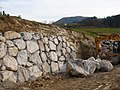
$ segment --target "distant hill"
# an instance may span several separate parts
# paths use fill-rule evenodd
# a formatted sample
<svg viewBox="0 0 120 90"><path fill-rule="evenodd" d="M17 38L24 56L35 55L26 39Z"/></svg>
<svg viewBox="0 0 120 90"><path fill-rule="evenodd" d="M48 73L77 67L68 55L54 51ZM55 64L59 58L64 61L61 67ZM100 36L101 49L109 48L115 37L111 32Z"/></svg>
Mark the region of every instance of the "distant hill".
<svg viewBox="0 0 120 90"><path fill-rule="evenodd" d="M60 25L69 24L73 24L79 22L88 18L89 17L78 16L74 16L76 17L66 17L62 18L59 20L53 23L53 24Z"/></svg>

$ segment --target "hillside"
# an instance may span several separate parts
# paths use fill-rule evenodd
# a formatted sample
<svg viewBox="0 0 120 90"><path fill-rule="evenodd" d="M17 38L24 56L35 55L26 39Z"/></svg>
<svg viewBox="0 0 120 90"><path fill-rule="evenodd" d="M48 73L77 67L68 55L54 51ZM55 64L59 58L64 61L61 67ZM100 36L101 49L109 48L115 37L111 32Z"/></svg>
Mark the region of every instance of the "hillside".
<svg viewBox="0 0 120 90"><path fill-rule="evenodd" d="M81 21L88 18L89 17L78 16L74 16L76 17L64 17L57 21L52 24L60 25L69 24L73 24Z"/></svg>

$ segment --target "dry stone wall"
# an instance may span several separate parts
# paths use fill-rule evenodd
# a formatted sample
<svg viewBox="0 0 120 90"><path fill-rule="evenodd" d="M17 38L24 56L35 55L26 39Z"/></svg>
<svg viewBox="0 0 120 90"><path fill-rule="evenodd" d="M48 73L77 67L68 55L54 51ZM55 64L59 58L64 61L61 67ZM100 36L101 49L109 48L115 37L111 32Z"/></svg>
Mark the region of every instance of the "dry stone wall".
<svg viewBox="0 0 120 90"><path fill-rule="evenodd" d="M71 42L66 41L66 38L62 36L58 35L59 36L49 35L44 35L36 33L34 33L22 32L18 33L14 31L7 31L3 33L0 33L0 77L2 81L7 80L9 80L15 82L23 82L36 79L36 78L44 75L48 73L54 73L65 72L66 70L66 64L67 56L71 56L75 57L76 56L75 51L75 47L70 45ZM72 44L74 45L73 42Z"/></svg>

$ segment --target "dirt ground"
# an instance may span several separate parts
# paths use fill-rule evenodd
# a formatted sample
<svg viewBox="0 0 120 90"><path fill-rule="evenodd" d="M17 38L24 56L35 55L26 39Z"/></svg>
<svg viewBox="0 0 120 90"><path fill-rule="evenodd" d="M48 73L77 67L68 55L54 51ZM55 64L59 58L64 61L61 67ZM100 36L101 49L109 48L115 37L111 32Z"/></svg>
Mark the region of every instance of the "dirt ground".
<svg viewBox="0 0 120 90"><path fill-rule="evenodd" d="M55 76L57 75L55 75L43 77L40 78L35 81L25 82L27 83L21 84L15 84L11 82L8 81L4 82L0 82L0 90L120 90L120 65L114 66L114 69L110 72L98 72L92 75L93 76L85 77L71 77L60 75Z"/></svg>

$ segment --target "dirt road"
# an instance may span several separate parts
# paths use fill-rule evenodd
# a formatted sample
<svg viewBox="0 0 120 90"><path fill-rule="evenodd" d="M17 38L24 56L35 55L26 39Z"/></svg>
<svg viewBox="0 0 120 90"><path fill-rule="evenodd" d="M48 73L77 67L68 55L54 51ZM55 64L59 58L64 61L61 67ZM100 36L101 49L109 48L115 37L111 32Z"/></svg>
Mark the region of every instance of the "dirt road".
<svg viewBox="0 0 120 90"><path fill-rule="evenodd" d="M0 82L0 90L120 90L120 65L118 65L114 67L113 71L109 72L100 72L96 73L93 75L89 77L79 78L81 77L76 77L60 76L52 76L40 78L35 81L27 82L23 84L14 84L11 82L5 81L7 82Z"/></svg>

